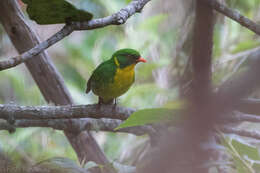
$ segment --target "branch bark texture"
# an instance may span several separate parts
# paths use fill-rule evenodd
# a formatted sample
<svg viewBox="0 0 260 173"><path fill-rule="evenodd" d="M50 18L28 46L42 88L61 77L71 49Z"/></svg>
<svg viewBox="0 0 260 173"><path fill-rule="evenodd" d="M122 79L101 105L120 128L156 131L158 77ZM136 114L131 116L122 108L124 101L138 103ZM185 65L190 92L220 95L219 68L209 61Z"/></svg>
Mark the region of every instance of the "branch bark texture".
<svg viewBox="0 0 260 173"><path fill-rule="evenodd" d="M128 118L135 110L130 108L118 107L120 106L114 107L114 105L101 105L103 106L95 105L78 105L56 106L20 106L9 104L7 105L0 105L0 118L8 120L11 119L17 120L22 119L32 119L36 120L51 119L59 119L82 118L97 118L95 119L103 118L107 118L124 120Z"/></svg>

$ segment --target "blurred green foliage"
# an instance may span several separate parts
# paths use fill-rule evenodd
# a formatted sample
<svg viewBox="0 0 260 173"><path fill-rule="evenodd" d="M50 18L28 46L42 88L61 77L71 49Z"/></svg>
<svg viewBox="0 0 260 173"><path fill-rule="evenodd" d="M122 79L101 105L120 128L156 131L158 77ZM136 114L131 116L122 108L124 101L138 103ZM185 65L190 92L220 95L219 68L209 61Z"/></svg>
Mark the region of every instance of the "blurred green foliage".
<svg viewBox="0 0 260 173"><path fill-rule="evenodd" d="M86 81L99 63L110 58L113 52L119 49L128 47L139 50L143 57L149 61L136 67L136 82L126 94L119 98L119 105L141 109L157 108L178 99L182 74L187 67L192 37L192 27L185 29L184 22L192 17L192 11L178 11L182 1L164 0L166 1L150 1L141 14L136 14L127 21L125 25L117 26L111 26L96 30L77 32L62 41L58 47L49 51L58 69L61 73L76 104L91 104L97 102L97 98L92 94L85 95ZM17 163L22 164L36 162L54 157L65 157L76 161L77 157L62 132L49 129L37 128L18 129L13 135L0 130L0 148L8 153ZM260 40L255 34L229 19L225 18L221 15L217 15L214 36L214 60L213 79L216 86L224 81L246 61L242 61L248 54L239 55L260 46ZM0 72L0 103L8 103L13 102L20 105L45 105L45 101L24 65ZM137 137L132 135L97 132L94 136L109 158L116 161L127 163L133 163L141 146L146 146L147 137ZM97 18L112 14L130 2L129 0L118 1L114 0L70 0L76 7L89 11ZM258 22L260 19L259 14L260 0L226 0L229 6L238 10L242 13ZM0 58L10 57L16 54L6 34L0 26ZM243 146L227 143L233 146L234 152ZM236 164L245 164L240 160L234 158ZM167 3L168 11L164 9ZM246 154L251 152L245 149ZM179 50L175 47L181 46Z"/></svg>

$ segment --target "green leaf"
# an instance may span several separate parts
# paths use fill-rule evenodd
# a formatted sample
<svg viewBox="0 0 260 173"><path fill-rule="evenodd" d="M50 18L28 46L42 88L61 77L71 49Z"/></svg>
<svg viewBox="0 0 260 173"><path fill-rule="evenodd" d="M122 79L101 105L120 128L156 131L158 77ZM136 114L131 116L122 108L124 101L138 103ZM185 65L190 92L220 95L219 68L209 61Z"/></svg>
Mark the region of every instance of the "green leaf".
<svg viewBox="0 0 260 173"><path fill-rule="evenodd" d="M232 139L231 143L232 145L236 150L241 157L245 157L253 160L258 160L260 161L259 153L257 148L256 147L246 143L241 140L242 141L240 141L233 139Z"/></svg>
<svg viewBox="0 0 260 173"><path fill-rule="evenodd" d="M39 24L53 24L64 23L72 21L88 21L92 19L93 15L90 13L86 11L78 9L75 6L68 2L64 0L22 0L24 3L28 5L27 8L27 12L29 15L30 19L34 20Z"/></svg>
<svg viewBox="0 0 260 173"><path fill-rule="evenodd" d="M228 151L231 155L233 159L234 163L238 173L253 173L255 172L253 169L252 165L250 165L250 162L244 157L245 155L248 157L255 157L255 155L251 153L256 150L252 148L251 147L251 146L241 142L234 139L231 139L226 137L222 134L220 134L221 138L221 142L223 146L225 146Z"/></svg>
<svg viewBox="0 0 260 173"><path fill-rule="evenodd" d="M244 142L245 141L232 139L231 142L232 145L236 150L240 156L240 157L244 159L250 163L251 163L251 167L256 171L259 172L260 170L260 159L259 152L257 148L257 147L251 145Z"/></svg>
<svg viewBox="0 0 260 173"><path fill-rule="evenodd" d="M151 109L143 109L135 112L126 120L115 129L116 130L123 128L136 126L140 126L148 124L156 123L164 121L173 121L173 123L177 123L180 122L180 115L181 111L179 110L170 109L166 108L153 108Z"/></svg>

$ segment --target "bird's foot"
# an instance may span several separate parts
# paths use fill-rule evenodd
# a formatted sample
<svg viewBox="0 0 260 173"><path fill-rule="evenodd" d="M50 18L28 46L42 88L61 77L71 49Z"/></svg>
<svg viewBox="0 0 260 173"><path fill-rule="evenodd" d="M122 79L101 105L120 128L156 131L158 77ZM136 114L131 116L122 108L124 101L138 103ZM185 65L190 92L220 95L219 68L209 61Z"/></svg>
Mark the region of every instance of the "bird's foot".
<svg viewBox="0 0 260 173"><path fill-rule="evenodd" d="M98 104L97 105L97 109L100 110L101 108L102 102L102 98L99 97Z"/></svg>

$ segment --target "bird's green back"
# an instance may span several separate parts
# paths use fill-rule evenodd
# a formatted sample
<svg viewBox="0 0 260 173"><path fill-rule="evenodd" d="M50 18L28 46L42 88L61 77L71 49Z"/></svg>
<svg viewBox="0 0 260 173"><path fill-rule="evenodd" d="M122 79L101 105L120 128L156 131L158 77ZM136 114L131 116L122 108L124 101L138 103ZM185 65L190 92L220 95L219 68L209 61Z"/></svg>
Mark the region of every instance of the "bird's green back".
<svg viewBox="0 0 260 173"><path fill-rule="evenodd" d="M100 64L93 72L87 84L87 88L86 92L89 92L91 89L94 90L93 92L95 93L95 89L97 91L103 90L108 84L113 82L115 73L116 73L116 66L113 60L111 59Z"/></svg>

